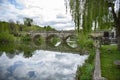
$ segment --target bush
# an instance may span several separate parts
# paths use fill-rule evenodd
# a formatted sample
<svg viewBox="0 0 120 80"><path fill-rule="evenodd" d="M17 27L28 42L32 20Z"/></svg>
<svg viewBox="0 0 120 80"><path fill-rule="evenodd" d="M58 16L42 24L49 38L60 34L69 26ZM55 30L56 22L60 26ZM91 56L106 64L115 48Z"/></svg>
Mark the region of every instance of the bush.
<svg viewBox="0 0 120 80"><path fill-rule="evenodd" d="M0 43L3 44L13 43L14 41L14 36L10 34L7 32L1 32L0 35Z"/></svg>
<svg viewBox="0 0 120 80"><path fill-rule="evenodd" d="M94 69L94 60L95 54L94 49L92 50L91 48L90 53L90 54L84 65L82 67L78 67L77 69L76 76L76 80L92 80L92 76Z"/></svg>
<svg viewBox="0 0 120 80"><path fill-rule="evenodd" d="M93 46L93 40L89 39L87 39L84 44L86 44L83 46L90 48L94 47Z"/></svg>
<svg viewBox="0 0 120 80"><path fill-rule="evenodd" d="M92 64L88 64L88 63L84 66L85 68L84 74L83 72L80 78L80 80L92 80L92 76L91 78L94 67Z"/></svg>
<svg viewBox="0 0 120 80"><path fill-rule="evenodd" d="M23 42L30 41L31 41L30 35L28 34L26 34L22 36L21 39Z"/></svg>
<svg viewBox="0 0 120 80"><path fill-rule="evenodd" d="M78 41L78 46L82 49L88 48L92 48L93 46L93 40L88 37L88 35L84 35L80 34L79 34L78 39L77 43Z"/></svg>

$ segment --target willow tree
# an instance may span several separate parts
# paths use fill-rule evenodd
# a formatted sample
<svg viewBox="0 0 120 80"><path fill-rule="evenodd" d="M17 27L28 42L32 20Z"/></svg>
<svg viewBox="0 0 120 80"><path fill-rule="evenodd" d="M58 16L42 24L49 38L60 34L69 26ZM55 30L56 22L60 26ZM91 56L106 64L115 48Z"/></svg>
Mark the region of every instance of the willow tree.
<svg viewBox="0 0 120 80"><path fill-rule="evenodd" d="M120 1L118 0L118 5L117 8L118 10L116 14L115 9L115 1L117 1L117 0L65 0L66 4L66 6L70 8L70 11L73 19L75 23L75 26L78 32L80 31L80 27L82 27L84 33L89 32L92 30L93 27L95 29L93 30L98 29L109 29L110 27L114 27L110 24L113 23L113 19L114 21L114 25L116 26L114 26L116 29L117 36L118 48L120 51Z"/></svg>

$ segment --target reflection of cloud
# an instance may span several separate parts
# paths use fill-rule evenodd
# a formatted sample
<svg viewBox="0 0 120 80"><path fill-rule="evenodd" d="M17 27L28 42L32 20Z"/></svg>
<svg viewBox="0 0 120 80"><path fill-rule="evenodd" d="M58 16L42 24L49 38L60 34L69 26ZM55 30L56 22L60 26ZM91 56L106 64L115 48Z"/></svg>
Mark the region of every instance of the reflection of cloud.
<svg viewBox="0 0 120 80"><path fill-rule="evenodd" d="M7 70L11 73L13 73L16 68L22 66L24 63L21 61L17 61L19 62L15 62L14 65L10 66Z"/></svg>
<svg viewBox="0 0 120 80"><path fill-rule="evenodd" d="M23 55L24 54L16 55L14 58L10 59L4 54L0 57L0 72L3 74L0 74L0 78L2 79L11 80L48 80L46 79L51 80L73 80L73 79L75 76L76 70L78 65L82 65L87 57L87 55L81 56L77 54L66 53L54 52L50 51L36 50L34 53L33 51L34 55L32 57L28 58L24 58Z"/></svg>
<svg viewBox="0 0 120 80"><path fill-rule="evenodd" d="M35 72L36 71L29 71L27 75L31 78L34 77L36 77Z"/></svg>

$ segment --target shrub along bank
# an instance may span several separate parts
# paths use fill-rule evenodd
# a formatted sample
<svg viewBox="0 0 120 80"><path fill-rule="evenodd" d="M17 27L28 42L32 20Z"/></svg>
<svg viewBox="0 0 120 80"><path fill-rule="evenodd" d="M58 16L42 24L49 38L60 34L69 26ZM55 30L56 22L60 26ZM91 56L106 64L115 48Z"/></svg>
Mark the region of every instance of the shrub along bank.
<svg viewBox="0 0 120 80"><path fill-rule="evenodd" d="M95 53L95 49L93 45L93 40L89 38L89 36L88 35L84 35L84 36L81 34L79 34L78 41L79 46L80 46L83 53L86 53L86 51L89 55L88 59L86 60L84 65L81 67L82 66L78 66L76 74L76 80L92 80L92 76L94 69L94 61Z"/></svg>

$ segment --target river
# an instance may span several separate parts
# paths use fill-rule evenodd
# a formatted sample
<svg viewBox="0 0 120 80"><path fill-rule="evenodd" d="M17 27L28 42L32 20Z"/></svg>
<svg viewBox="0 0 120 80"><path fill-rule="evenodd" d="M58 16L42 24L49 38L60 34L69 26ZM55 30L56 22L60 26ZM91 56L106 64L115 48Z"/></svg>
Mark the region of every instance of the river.
<svg viewBox="0 0 120 80"><path fill-rule="evenodd" d="M41 50L37 49L39 50L34 50L31 54L33 55L30 57L26 57L24 56L24 52L17 52L17 54L15 53L12 54L7 52L1 52L0 61L0 80L75 80L76 70L77 70L77 66L82 66L85 62L85 61L88 57L88 55L83 55L70 53L64 52L51 51L45 50Z"/></svg>

